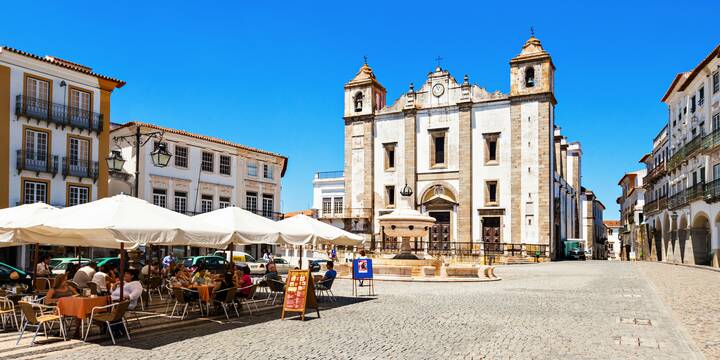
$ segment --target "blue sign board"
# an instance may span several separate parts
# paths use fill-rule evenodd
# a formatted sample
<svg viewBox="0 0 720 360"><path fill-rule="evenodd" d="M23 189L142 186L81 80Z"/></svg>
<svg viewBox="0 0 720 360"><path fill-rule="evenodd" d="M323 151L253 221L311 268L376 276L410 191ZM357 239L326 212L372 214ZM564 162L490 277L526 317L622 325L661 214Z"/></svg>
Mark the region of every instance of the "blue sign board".
<svg viewBox="0 0 720 360"><path fill-rule="evenodd" d="M365 258L363 259L355 259L353 262L353 279L359 280L368 279L373 279L372 259Z"/></svg>

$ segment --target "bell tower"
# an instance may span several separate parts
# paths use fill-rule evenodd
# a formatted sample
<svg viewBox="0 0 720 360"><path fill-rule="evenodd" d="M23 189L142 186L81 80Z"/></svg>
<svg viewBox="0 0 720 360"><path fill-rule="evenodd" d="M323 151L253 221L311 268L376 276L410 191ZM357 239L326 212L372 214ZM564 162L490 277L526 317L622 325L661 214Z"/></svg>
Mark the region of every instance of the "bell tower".
<svg viewBox="0 0 720 360"><path fill-rule="evenodd" d="M360 116L373 115L375 111L381 109L385 106L386 96L386 90L376 79L371 67L365 62L361 67L355 77L344 85L345 95L344 118Z"/></svg>
<svg viewBox="0 0 720 360"><path fill-rule="evenodd" d="M511 205L512 209L511 224L511 239L522 239L523 242L550 245L550 254L556 253L558 244L554 225L554 138L554 107L556 103L554 92L554 76L555 68L549 53L545 51L539 39L532 35L524 44L519 55L510 60L511 87L510 92L511 137Z"/></svg>

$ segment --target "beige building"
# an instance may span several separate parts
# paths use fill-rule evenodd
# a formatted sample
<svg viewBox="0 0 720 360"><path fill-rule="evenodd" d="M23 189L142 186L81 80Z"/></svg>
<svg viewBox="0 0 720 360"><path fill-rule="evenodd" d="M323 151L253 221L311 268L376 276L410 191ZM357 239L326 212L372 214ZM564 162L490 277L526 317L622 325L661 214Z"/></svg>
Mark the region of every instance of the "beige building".
<svg viewBox="0 0 720 360"><path fill-rule="evenodd" d="M622 194L616 201L620 205L621 227L619 238L621 242L621 251L620 255L623 260L643 259L647 252L643 253L644 219L645 190L643 186L643 180L646 174L646 170L642 169L634 172L627 173L622 177L618 183L622 190Z"/></svg>
<svg viewBox="0 0 720 360"><path fill-rule="evenodd" d="M52 56L39 56L9 47L0 46L0 143L4 149L0 152L0 208L38 202L42 202L59 207L71 206L88 202L107 196L108 171L104 160L108 153L108 136L110 128L110 101L112 91L125 85L123 81L94 72L92 68ZM29 263L29 248L24 246L0 249L0 258L24 269ZM56 255L63 255L64 248L43 248L43 253L51 251Z"/></svg>
<svg viewBox="0 0 720 360"><path fill-rule="evenodd" d="M343 172L318 173L314 179L315 205L320 217L352 231L366 234L370 249L392 251L398 247L396 239L386 238L377 218L399 206L409 206L437 219L429 236L413 243L417 251L439 252L461 255L482 255L487 249L514 248L514 255L534 254L536 250L549 257L559 257L562 241L580 232L580 145L568 142L555 124L554 67L551 57L534 36L523 45L520 54L510 60L510 94L491 91L470 83L468 75L459 83L448 71L438 66L417 88L413 85L392 104L386 104L386 90L368 65L364 64L353 79L345 85L345 167ZM415 193L409 198L400 197L399 191L407 183Z"/></svg>

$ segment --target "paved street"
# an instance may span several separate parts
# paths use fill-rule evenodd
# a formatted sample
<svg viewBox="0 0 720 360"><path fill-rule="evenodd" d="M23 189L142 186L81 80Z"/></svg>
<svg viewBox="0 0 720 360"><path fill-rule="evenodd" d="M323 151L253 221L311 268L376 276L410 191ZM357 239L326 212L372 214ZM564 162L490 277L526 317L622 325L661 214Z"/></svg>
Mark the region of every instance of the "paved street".
<svg viewBox="0 0 720 360"><path fill-rule="evenodd" d="M154 336L147 331L138 335L130 343L123 339L118 346L75 343L73 349L44 354L48 358L86 359L108 358L140 359L157 358L225 358L254 357L288 359L308 358L327 359L441 358L535 359L576 358L591 359L683 359L702 358L701 350L709 358L719 358L717 338L720 310L718 288L720 273L665 264L587 261L499 267L497 272L504 280L490 283L425 283L379 282L377 286L378 298L355 303L348 299L333 308L322 311L320 319L303 322L291 320L280 321L278 313L274 311L230 324L212 323ZM350 295L350 282L343 280L338 285L336 295ZM0 358L3 347L9 342L0 342Z"/></svg>

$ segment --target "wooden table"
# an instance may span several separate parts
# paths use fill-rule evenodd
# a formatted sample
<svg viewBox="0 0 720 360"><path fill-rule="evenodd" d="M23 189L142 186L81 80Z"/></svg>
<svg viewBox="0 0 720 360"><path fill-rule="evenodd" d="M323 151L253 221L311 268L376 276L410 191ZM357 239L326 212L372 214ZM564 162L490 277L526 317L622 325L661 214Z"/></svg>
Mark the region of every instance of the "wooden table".
<svg viewBox="0 0 720 360"><path fill-rule="evenodd" d="M107 297L103 296L93 297L72 296L68 297L64 297L57 300L57 307L60 315L75 317L81 321L81 334L84 334L84 321L90 314L93 308L99 306L104 306L108 304Z"/></svg>

